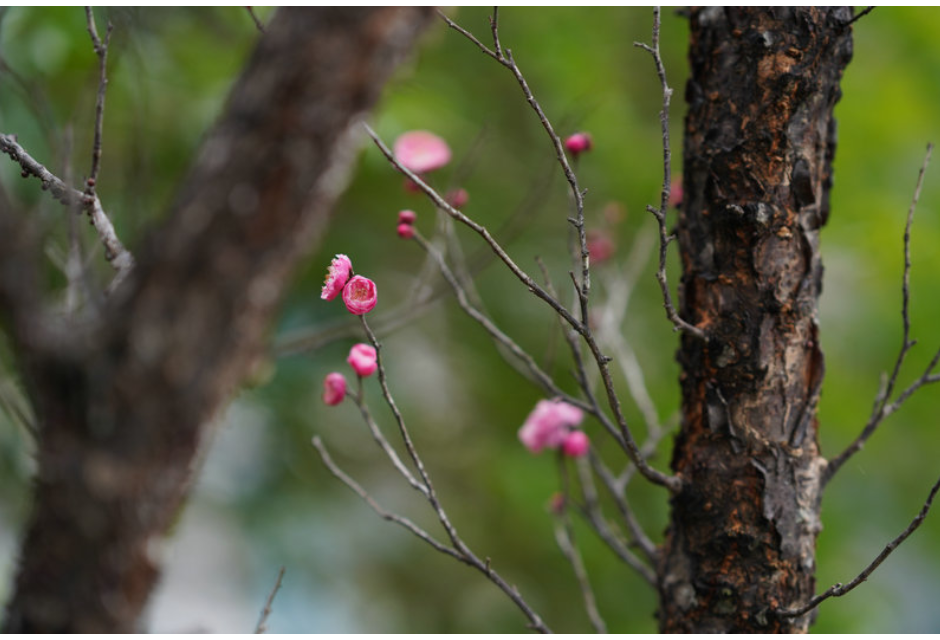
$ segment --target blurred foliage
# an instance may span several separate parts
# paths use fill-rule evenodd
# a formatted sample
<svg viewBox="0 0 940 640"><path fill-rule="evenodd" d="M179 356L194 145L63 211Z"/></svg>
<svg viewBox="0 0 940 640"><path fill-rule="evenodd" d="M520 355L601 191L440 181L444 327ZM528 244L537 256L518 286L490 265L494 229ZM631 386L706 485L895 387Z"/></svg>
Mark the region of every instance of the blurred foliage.
<svg viewBox="0 0 940 640"><path fill-rule="evenodd" d="M327 408L318 400L322 378L330 370L345 370L345 353L362 337L340 304L318 299L325 266L333 253L345 252L381 291L377 318L405 301L423 263L418 248L393 235L397 210L415 208L421 230L430 235L436 214L425 199L403 191L401 177L368 145L350 188L335 211L328 235L299 273L272 336L275 341L349 326L348 334L315 350L273 359L228 410L170 552L166 584L152 610L152 627L159 630L249 631L281 564L289 569L269 623L273 632L489 632L522 630L524 620L491 584L379 519L323 469L309 441L320 433L338 461L382 502L436 531L431 513L382 458L351 405ZM834 455L854 437L868 416L881 372L891 366L901 342L900 299L903 224L926 142L939 139L940 11L880 8L856 24L855 57L844 77L832 217L822 236L826 272L820 318L828 373L819 410L823 451ZM557 632L589 630L573 575L555 545L546 503L559 484L552 456L530 456L516 441L516 430L540 395L505 364L484 333L445 297L396 331L382 334L392 386L452 519L470 545L519 589ZM166 213L179 180L259 35L244 9L114 9L98 11L99 26L113 22L100 194L123 239L131 248ZM511 76L461 37L438 23L386 92L373 124L388 143L407 129L429 129L449 140L456 162L432 177L439 188L464 186L471 196L465 212L495 231L514 218L522 233L504 233L510 252L526 270L537 274L536 254L546 260L556 287L567 288L567 195L546 137ZM581 8L501 10L501 34L559 132L591 131L596 147L578 166L591 226L601 226L605 205L614 201L627 212L615 232L621 254L597 270L616 274L647 217L643 207L657 199L661 179L660 92L650 57L632 44L649 38L651 11L644 9ZM35 158L77 180L88 170L97 69L80 8L0 9L0 132L15 133ZM838 477L826 494L818 558L820 587L853 577L917 512L938 472L937 393L930 387L894 416ZM933 597L940 589L940 528L934 515L863 587L821 607L815 632L934 632L940 625ZM477 275L478 291L493 319L544 362L555 352L553 371L564 386L573 387L555 319L499 265L491 262ZM922 339L901 377L906 382L918 375L937 345L940 178L930 169L913 231L912 334ZM641 362L662 420L677 412L676 336L666 322L650 263L632 296L624 330ZM579 525L576 532L604 615L614 632L654 631L655 594ZM30 440L19 420L4 412L0 427L0 599L7 597L16 539L27 513ZM7 162L0 162L0 184L48 233L50 254L65 252L65 212ZM662 46L673 97L674 159L680 160L687 23L679 14L665 14ZM637 481L629 496L655 540L667 523L666 495ZM451 11L461 25L488 40L487 8ZM186 610L174 576L188 564L200 567ZM364 384L374 412L392 436L394 426L373 379ZM89 231L83 239L98 278L110 275ZM477 255L482 243L458 229L466 254ZM668 439L653 463L668 466ZM629 416L642 434L640 413L628 402ZM596 423L586 425L595 442L605 441ZM605 445L604 456L614 465L619 454ZM605 290L598 283L594 301L603 305ZM4 398L18 382L7 375ZM216 597L220 585L236 594Z"/></svg>

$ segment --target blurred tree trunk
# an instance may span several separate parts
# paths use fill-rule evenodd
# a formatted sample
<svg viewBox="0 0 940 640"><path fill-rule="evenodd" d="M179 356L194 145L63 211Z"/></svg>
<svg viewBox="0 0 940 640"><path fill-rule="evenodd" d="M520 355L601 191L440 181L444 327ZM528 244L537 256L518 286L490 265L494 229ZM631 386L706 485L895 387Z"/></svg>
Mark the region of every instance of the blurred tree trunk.
<svg viewBox="0 0 940 640"><path fill-rule="evenodd" d="M0 305L38 420L38 468L33 497L34 507L23 544L18 572L3 628L4 632L133 632L159 572L159 545L177 514L189 488L195 456L211 420L263 354L265 333L294 265L320 236L329 208L340 193L357 148L360 119L374 104L384 83L430 17L429 9L317 9L278 11L233 90L221 120L203 146L192 168L166 224L136 251L139 264L130 278L117 288L94 326L70 325L43 312L37 274L39 245L8 206L0 199Z"/></svg>
<svg viewBox="0 0 940 640"><path fill-rule="evenodd" d="M809 627L810 615L790 620L773 615L775 608L804 604L815 592L815 543L820 527L820 478L826 463L818 451L816 405L824 370L815 321L822 274L818 232L828 217L832 159L836 141L833 108L840 96L839 80L851 56L851 8L710 8L695 9L691 14L690 78L684 154L684 203L678 226L683 273L680 289L682 317L706 331L707 341L684 334L680 349L683 418L671 465L686 483L674 498L661 570L660 627L667 632L803 632Z"/></svg>

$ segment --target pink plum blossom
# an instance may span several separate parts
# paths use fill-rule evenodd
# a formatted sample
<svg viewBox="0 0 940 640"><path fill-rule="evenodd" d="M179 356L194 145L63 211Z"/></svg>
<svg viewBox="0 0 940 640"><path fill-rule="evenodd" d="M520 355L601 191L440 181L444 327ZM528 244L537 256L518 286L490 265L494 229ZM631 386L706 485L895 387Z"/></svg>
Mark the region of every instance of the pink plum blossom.
<svg viewBox="0 0 940 640"><path fill-rule="evenodd" d="M410 225L415 223L417 217L416 213L412 210L401 210L398 215L398 224L408 224Z"/></svg>
<svg viewBox="0 0 940 640"><path fill-rule="evenodd" d="M393 155L402 166L417 174L421 174L438 169L448 164L451 158L451 150L443 139L432 133L425 131L412 131L403 134L397 138L393 146Z"/></svg>
<svg viewBox="0 0 940 640"><path fill-rule="evenodd" d="M340 404L346 396L346 381L343 375L337 372L332 372L325 377L324 382L323 400L327 405L332 406Z"/></svg>
<svg viewBox="0 0 940 640"><path fill-rule="evenodd" d="M518 436L523 445L533 453L537 453L546 448L557 448L562 445L569 432L570 427L578 425L583 419L584 415L581 409L565 402L558 400L540 400L518 432Z"/></svg>
<svg viewBox="0 0 940 640"><path fill-rule="evenodd" d="M564 143L565 147L575 158L582 153L591 149L593 145L592 137L586 133L580 132L572 135L567 138Z"/></svg>
<svg viewBox="0 0 940 640"><path fill-rule="evenodd" d="M342 292L350 277L352 266L350 259L345 254L337 254L332 260L327 273L321 294L321 299L328 300L333 300Z"/></svg>
<svg viewBox="0 0 940 640"><path fill-rule="evenodd" d="M355 315L364 315L370 311L375 307L377 300L377 292L375 284L372 280L358 275L349 280L342 292L343 300L349 312Z"/></svg>
<svg viewBox="0 0 940 640"><path fill-rule="evenodd" d="M586 434L582 431L577 430L569 433L565 438L562 444L562 449L565 455L571 457L580 457L586 454L589 448L589 440Z"/></svg>
<svg viewBox="0 0 940 640"><path fill-rule="evenodd" d="M374 373L377 368L377 353L375 347L362 343L353 346L348 355L347 361L358 376L367 377Z"/></svg>

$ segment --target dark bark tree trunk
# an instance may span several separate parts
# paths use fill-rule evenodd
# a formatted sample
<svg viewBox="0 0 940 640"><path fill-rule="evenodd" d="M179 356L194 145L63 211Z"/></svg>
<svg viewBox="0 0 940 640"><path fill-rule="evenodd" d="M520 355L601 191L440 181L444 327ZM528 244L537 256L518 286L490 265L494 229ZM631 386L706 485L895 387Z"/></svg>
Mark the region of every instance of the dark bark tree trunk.
<svg viewBox="0 0 940 640"><path fill-rule="evenodd" d="M666 632L801 632L809 628L809 615L794 619L775 616L774 609L802 604L814 594L815 544L820 527L820 482L825 463L818 450L816 408L824 368L815 322L822 275L818 232L827 219L835 138L834 106L840 96L839 81L851 54L851 8L711 8L692 11L689 84L684 157L684 203L678 226L683 272L680 290L682 317L706 331L706 341L684 334L680 349L683 420L671 463L685 484L674 498L661 569L660 626Z"/></svg>
<svg viewBox="0 0 940 640"><path fill-rule="evenodd" d="M279 11L230 96L225 114L203 147L167 221L137 253L138 267L109 300L100 321L91 327L62 326L43 314L31 268L41 252L8 207L0 213L0 304L39 420L38 474L13 597L7 608L4 632L133 632L158 574L158 547L186 495L197 450L212 418L264 351L264 334L294 265L318 236L355 155L359 118L375 104L381 87L431 16L427 9L322 9Z"/></svg>

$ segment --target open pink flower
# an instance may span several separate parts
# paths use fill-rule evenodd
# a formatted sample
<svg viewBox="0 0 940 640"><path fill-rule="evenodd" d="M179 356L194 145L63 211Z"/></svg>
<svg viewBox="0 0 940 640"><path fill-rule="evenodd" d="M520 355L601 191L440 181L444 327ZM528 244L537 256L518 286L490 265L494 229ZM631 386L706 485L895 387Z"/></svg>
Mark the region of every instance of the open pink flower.
<svg viewBox="0 0 940 640"><path fill-rule="evenodd" d="M334 406L340 404L346 396L346 381L343 375L337 372L332 372L325 377L324 382L323 400L327 405Z"/></svg>
<svg viewBox="0 0 940 640"><path fill-rule="evenodd" d="M580 457L586 454L589 449L589 440L587 436L583 431L576 430L570 432L565 438L562 444L562 449L565 455L571 457Z"/></svg>
<svg viewBox="0 0 940 640"><path fill-rule="evenodd" d="M577 407L559 400L540 400L518 432L518 436L523 445L533 453L537 453L546 448L557 448L563 444L570 431L570 427L580 424L584 416L583 411Z"/></svg>
<svg viewBox="0 0 940 640"><path fill-rule="evenodd" d="M350 279L342 291L343 300L349 312L355 315L364 315L370 311L375 307L377 300L377 290L374 282L367 278L358 275Z"/></svg>
<svg viewBox="0 0 940 640"><path fill-rule="evenodd" d="M412 131L403 134L397 138L393 146L393 155L404 167L417 174L421 174L438 169L448 164L451 158L451 150L443 139L436 135L426 131Z"/></svg>
<svg viewBox="0 0 940 640"><path fill-rule="evenodd" d="M321 299L328 300L332 300L340 294L349 280L352 269L352 265L350 259L345 254L337 254L332 260L327 273L321 294Z"/></svg>
<svg viewBox="0 0 940 640"><path fill-rule="evenodd" d="M355 372L362 377L368 377L376 371L377 367L377 353L375 348L362 342L353 346L348 356L347 361Z"/></svg>

